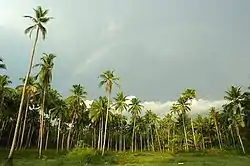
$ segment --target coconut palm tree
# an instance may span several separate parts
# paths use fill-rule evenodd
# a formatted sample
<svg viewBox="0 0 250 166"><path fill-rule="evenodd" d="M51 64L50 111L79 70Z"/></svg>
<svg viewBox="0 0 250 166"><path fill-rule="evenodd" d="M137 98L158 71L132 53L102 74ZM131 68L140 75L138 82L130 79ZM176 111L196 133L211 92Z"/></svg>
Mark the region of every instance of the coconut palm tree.
<svg viewBox="0 0 250 166"><path fill-rule="evenodd" d="M99 85L99 87L105 86L106 95L108 100L106 114L105 127L104 134L103 145L102 152L102 156L104 153L106 140L106 136L108 124L108 118L110 103L110 98L113 86L113 84L117 85L118 86L120 85L116 82L120 79L119 78L115 76L114 71L115 70L110 71L112 70L108 70L104 72L98 77L101 79Z"/></svg>
<svg viewBox="0 0 250 166"><path fill-rule="evenodd" d="M188 103L185 97L180 97L177 101L177 102L173 104L171 108L172 112L179 115L179 117L182 117L183 128L184 132L185 140L185 149L188 150L189 150L188 143L187 132L186 128L185 119L186 113L190 111L191 110L190 107L190 103Z"/></svg>
<svg viewBox="0 0 250 166"><path fill-rule="evenodd" d="M52 79L52 70L54 66L54 58L57 57L53 54L49 53L50 54L44 53L43 52L43 56L41 58L41 63L34 65L34 67L39 67L40 69L39 73L37 74L36 78L38 78L39 82L41 85L43 91L42 96L42 100L40 114L40 120L39 141L39 157L41 157L42 153L43 134L44 124L45 103L46 99L46 94L51 85Z"/></svg>
<svg viewBox="0 0 250 166"><path fill-rule="evenodd" d="M134 137L135 133L136 119L141 112L143 107L143 105L141 105L141 101L137 98L132 98L131 103L129 105L129 110L127 110L131 113L132 117L133 125L133 130L131 144L131 149L133 153L134 150Z"/></svg>
<svg viewBox="0 0 250 166"><path fill-rule="evenodd" d="M30 18L33 23L34 24L30 26L24 31L26 35L27 34L29 33L30 38L31 37L34 30L36 30L36 34L30 57L28 69L26 76L25 82L24 83L24 87L22 93L21 100L18 113L15 130L11 147L8 157L8 159L11 159L13 156L13 154L16 142L17 136L17 132L18 130L21 117L21 114L24 102L25 92L27 84L28 78L30 75L33 64L33 61L35 53L37 43L40 31L42 34L42 38L45 40L46 35L47 31L45 27L45 24L49 22L52 18L47 16L47 15L49 11L48 9L43 10L41 6L38 6L35 10L34 8L35 13L35 17L29 16L23 16L26 18Z"/></svg>
<svg viewBox="0 0 250 166"><path fill-rule="evenodd" d="M228 101L228 103L224 105L225 110L229 112L229 117L230 125L235 127L237 136L238 136L241 146L243 152L245 153L245 149L241 138L240 133L239 127L245 127L244 118L245 115L243 105L244 100L244 96L241 91L241 88L236 86L231 86L229 90L226 91L226 96L225 94L224 99Z"/></svg>
<svg viewBox="0 0 250 166"><path fill-rule="evenodd" d="M71 92L73 95L69 97L68 98L66 102L68 103L68 107L70 108L71 112L69 113L71 117L71 121L68 134L67 143L67 150L69 150L70 146L70 141L72 128L76 119L80 116L78 115L81 114L81 108L86 108L86 106L84 100L86 99L87 95L87 93L85 89L82 85L78 84L72 86Z"/></svg>
<svg viewBox="0 0 250 166"><path fill-rule="evenodd" d="M127 100L128 100L126 95L122 92L117 93L117 96L114 98L115 102L115 110L119 111L120 115L120 133L119 146L119 150L123 149L122 148L122 139L123 137L122 132L123 134L122 128L123 130L122 121L122 114L125 109L126 111L128 107Z"/></svg>

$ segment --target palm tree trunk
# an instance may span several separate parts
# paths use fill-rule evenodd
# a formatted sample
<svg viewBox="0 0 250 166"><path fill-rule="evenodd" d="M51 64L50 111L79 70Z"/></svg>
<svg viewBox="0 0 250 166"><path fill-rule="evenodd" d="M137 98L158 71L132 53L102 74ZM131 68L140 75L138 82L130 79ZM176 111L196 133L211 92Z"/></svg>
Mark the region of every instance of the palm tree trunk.
<svg viewBox="0 0 250 166"><path fill-rule="evenodd" d="M7 146L8 148L10 141L13 128L13 125L11 125L11 127L8 139Z"/></svg>
<svg viewBox="0 0 250 166"><path fill-rule="evenodd" d="M135 150L134 150L136 153L137 149L137 132L135 132L135 136L134 143Z"/></svg>
<svg viewBox="0 0 250 166"><path fill-rule="evenodd" d="M123 147L123 151L126 151L126 136L124 134L123 138L124 136Z"/></svg>
<svg viewBox="0 0 250 166"><path fill-rule="evenodd" d="M133 130L131 144L132 142L131 149L133 153L133 149L134 139L135 128L136 118L134 118Z"/></svg>
<svg viewBox="0 0 250 166"><path fill-rule="evenodd" d="M120 126L120 130L119 143L119 151L122 151L122 142L123 134L122 136L123 132L122 119L121 117ZM122 114L121 112L121 116L122 118Z"/></svg>
<svg viewBox="0 0 250 166"><path fill-rule="evenodd" d="M147 133L147 148L149 152L150 148L150 143L149 138L150 140L149 136L149 133Z"/></svg>
<svg viewBox="0 0 250 166"><path fill-rule="evenodd" d="M101 137L101 120L99 123L99 128L98 141L97 149L100 150L101 145L100 147Z"/></svg>
<svg viewBox="0 0 250 166"><path fill-rule="evenodd" d="M31 129L32 127L31 122L30 124L27 136L25 146L25 150L27 146L28 144L28 140L30 139Z"/></svg>
<svg viewBox="0 0 250 166"><path fill-rule="evenodd" d="M48 144L49 134L50 130L48 129L46 137L45 150L46 152Z"/></svg>
<svg viewBox="0 0 250 166"><path fill-rule="evenodd" d="M61 147L62 152L64 149L64 139L65 135L64 132L62 136Z"/></svg>
<svg viewBox="0 0 250 166"><path fill-rule="evenodd" d="M43 157L42 156L42 152L43 138L44 118L45 101L46 97L46 89L44 86L43 92L43 96L41 109L40 116L41 116L40 127L39 133L40 137L39 144L39 158Z"/></svg>
<svg viewBox="0 0 250 166"><path fill-rule="evenodd" d="M150 128L151 134L151 138L152 146L152 150L155 151L154 147L154 143L153 134L152 127L150 127L151 129Z"/></svg>
<svg viewBox="0 0 250 166"><path fill-rule="evenodd" d="M72 129L70 128L68 133L67 144L67 150L68 152L70 147L70 143L71 131ZM74 116L71 123L73 125L74 120Z"/></svg>
<svg viewBox="0 0 250 166"><path fill-rule="evenodd" d="M18 137L17 140L18 138L17 143L16 149L17 151L20 144L21 136L21 130L22 132L21 128L22 130L21 126L19 129ZM23 123L19 124L21 125Z"/></svg>
<svg viewBox="0 0 250 166"><path fill-rule="evenodd" d="M31 147L31 143L34 131L34 127L32 127L32 131L30 137L28 145L28 147Z"/></svg>
<svg viewBox="0 0 250 166"><path fill-rule="evenodd" d="M237 124L235 125L237 134L240 142L243 153L245 154L245 149L241 138L239 128Z"/></svg>
<svg viewBox="0 0 250 166"><path fill-rule="evenodd" d="M142 145L143 147L142 139L142 135L140 133L140 143L141 153L143 148Z"/></svg>
<svg viewBox="0 0 250 166"><path fill-rule="evenodd" d="M27 100L26 107L24 120L23 124L23 128L22 133L20 145L19 149L21 149L23 142L24 135L26 126L27 115L29 104L29 97L28 95Z"/></svg>
<svg viewBox="0 0 250 166"><path fill-rule="evenodd" d="M59 119L58 127L57 134L57 153L59 149L59 144L60 134L60 130L61 120Z"/></svg>
<svg viewBox="0 0 250 166"><path fill-rule="evenodd" d="M185 123L185 118L183 113L182 115L183 120L183 124L185 139L185 150L188 151L189 150L188 143L187 135Z"/></svg>
<svg viewBox="0 0 250 166"><path fill-rule="evenodd" d="M168 151L170 151L170 128L168 128Z"/></svg>
<svg viewBox="0 0 250 166"><path fill-rule="evenodd" d="M157 138L158 140L159 150L162 151L161 146L159 135L157 129L155 129L156 131Z"/></svg>
<svg viewBox="0 0 250 166"><path fill-rule="evenodd" d="M217 137L220 149L222 149L220 138L219 132L217 124L215 124L217 135Z"/></svg>
<svg viewBox="0 0 250 166"><path fill-rule="evenodd" d="M232 138L234 148L236 149L235 141L233 132L232 127L230 127L230 131Z"/></svg>
<svg viewBox="0 0 250 166"><path fill-rule="evenodd" d="M21 117L22 110L24 102L24 98L27 84L28 78L30 75L33 64L33 61L36 47L38 39L39 32L39 28L37 28L36 35L33 47L31 53L31 54L28 70L23 87L22 93L21 100L19 108L17 120L15 129L13 138L12 143L12 144L8 157L8 159L11 159L13 156L13 154L16 142L18 130Z"/></svg>
<svg viewBox="0 0 250 166"><path fill-rule="evenodd" d="M103 144L102 153L102 157L104 154L106 140L106 136L108 124L108 116L110 104L110 92L107 92L108 97L107 110L106 115L105 126L104 137Z"/></svg>
<svg viewBox="0 0 250 166"><path fill-rule="evenodd" d="M196 139L195 134L193 122L192 118L191 116L191 121L192 131L194 142L195 149L198 150Z"/></svg>

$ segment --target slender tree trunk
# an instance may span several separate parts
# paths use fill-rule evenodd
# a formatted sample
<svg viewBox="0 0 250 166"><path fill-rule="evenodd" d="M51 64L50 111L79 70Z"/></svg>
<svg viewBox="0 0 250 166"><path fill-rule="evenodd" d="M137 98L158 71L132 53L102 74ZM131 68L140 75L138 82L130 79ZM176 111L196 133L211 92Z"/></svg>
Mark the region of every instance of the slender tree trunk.
<svg viewBox="0 0 250 166"><path fill-rule="evenodd" d="M27 84L28 78L30 76L32 65L33 67L33 61L36 47L38 39L39 32L39 28L37 28L36 35L33 47L31 53L31 54L28 70L23 87L22 93L21 100L19 108L17 120L14 134L12 144L8 157L8 159L11 159L13 156L13 154L16 142L18 130L21 117L22 110L24 102L24 98Z"/></svg>
<svg viewBox="0 0 250 166"><path fill-rule="evenodd" d="M21 139L20 146L19 148L21 149L22 147L24 135L26 126L27 114L29 106L29 97L28 95L27 100L26 107L24 120L23 125L23 127Z"/></svg>
<svg viewBox="0 0 250 166"><path fill-rule="evenodd" d="M45 150L46 152L48 144L49 134L50 130L48 129L46 137Z"/></svg>
<svg viewBox="0 0 250 166"><path fill-rule="evenodd" d="M18 134L18 138L16 148L17 151L19 146L20 145L21 135L22 128L20 127L19 130ZM21 125L23 123L19 124Z"/></svg>
<svg viewBox="0 0 250 166"><path fill-rule="evenodd" d="M219 132L217 124L215 124L217 135L217 137L220 149L222 149L220 138Z"/></svg>
<svg viewBox="0 0 250 166"><path fill-rule="evenodd" d="M189 150L188 143L187 135L185 123L185 117L183 113L182 115L183 120L183 124L185 139L185 150L188 151Z"/></svg>
<svg viewBox="0 0 250 166"><path fill-rule="evenodd" d="M122 137L123 131L122 118L122 111L121 114L121 118L120 125L120 129L119 142L119 151L122 151L122 139L123 135Z"/></svg>
<svg viewBox="0 0 250 166"><path fill-rule="evenodd" d="M103 144L103 140L104 126L104 118L102 114L101 125L101 139L100 146L100 150L102 150Z"/></svg>
<svg viewBox="0 0 250 166"><path fill-rule="evenodd" d="M158 132L157 129L155 129L158 141L159 150L162 151L161 149L161 145Z"/></svg>
<svg viewBox="0 0 250 166"><path fill-rule="evenodd" d="M28 146L31 147L31 143L34 131L34 127L32 127L31 137L30 135L30 137Z"/></svg>
<svg viewBox="0 0 250 166"><path fill-rule="evenodd" d="M155 151L154 146L153 131L151 130L153 130L152 127L150 127L151 135L152 146L152 150Z"/></svg>
<svg viewBox="0 0 250 166"><path fill-rule="evenodd" d="M70 128L68 133L67 144L67 151L69 151L70 147L70 142L71 132L72 128ZM74 120L74 116L71 123L73 125Z"/></svg>
<svg viewBox="0 0 250 166"><path fill-rule="evenodd" d="M57 153L59 149L59 147L60 133L60 130L61 120L59 118L58 122L59 121L58 125L57 136Z"/></svg>
<svg viewBox="0 0 250 166"><path fill-rule="evenodd" d="M170 151L170 128L168 128L168 151Z"/></svg>
<svg viewBox="0 0 250 166"><path fill-rule="evenodd" d="M236 129L236 132L238 136L241 146L243 152L245 155L245 149L241 138L239 128L237 124L235 125Z"/></svg>
<svg viewBox="0 0 250 166"><path fill-rule="evenodd" d="M102 157L104 155L105 147L106 140L106 136L108 124L108 116L110 104L110 94L111 93L107 92L108 97L107 110L106 115L105 126L104 137L103 144L102 153Z"/></svg>
<svg viewBox="0 0 250 166"><path fill-rule="evenodd" d="M99 123L99 128L98 141L98 145L97 149L100 150L101 145L100 147L101 137L101 120Z"/></svg>
<svg viewBox="0 0 250 166"><path fill-rule="evenodd" d="M62 152L64 149L64 139L65 135L64 132L62 136L61 147Z"/></svg>
<svg viewBox="0 0 250 166"><path fill-rule="evenodd" d="M8 148L10 141L11 137L13 128L13 125L11 125L11 127L8 139L7 146Z"/></svg>
<svg viewBox="0 0 250 166"><path fill-rule="evenodd" d="M134 140L135 128L136 118L134 118L133 130L131 144L132 142L131 149L133 153L133 150L134 146L133 148Z"/></svg>
<svg viewBox="0 0 250 166"><path fill-rule="evenodd" d="M142 140L142 135L140 133L140 143L141 153L143 148L142 145L143 145Z"/></svg>
<svg viewBox="0 0 250 166"><path fill-rule="evenodd" d="M150 143L149 138L150 140L149 136L149 133L147 133L147 148L149 152L150 148Z"/></svg>
<svg viewBox="0 0 250 166"><path fill-rule="evenodd" d="M135 132L135 136L134 143L135 150L134 150L136 153L137 149L137 132Z"/></svg>
<svg viewBox="0 0 250 166"><path fill-rule="evenodd" d="M123 151L126 151L126 136L124 134L123 138L124 136L123 147Z"/></svg>
<svg viewBox="0 0 250 166"><path fill-rule="evenodd" d="M230 127L230 131L232 138L234 149L236 149L235 141L233 132L232 127Z"/></svg>
<svg viewBox="0 0 250 166"><path fill-rule="evenodd" d="M32 125L30 124L27 136L25 146L25 150L27 146L28 145L28 141L30 138L30 136Z"/></svg>
<svg viewBox="0 0 250 166"><path fill-rule="evenodd" d="M94 125L94 131L93 136L94 134L93 138L94 136L93 141L93 147L95 150L96 146L96 129Z"/></svg>
<svg viewBox="0 0 250 166"><path fill-rule="evenodd" d="M44 86L43 92L43 96L41 109L40 114L41 118L40 125L39 133L40 137L39 144L39 158L43 157L42 156L42 151L43 139L43 135L44 127L43 127L45 122L44 121L44 115L45 105L46 93L46 89Z"/></svg>
<svg viewBox="0 0 250 166"><path fill-rule="evenodd" d="M191 121L192 131L194 142L195 149L198 150L196 139L195 134L193 122L192 118L191 116Z"/></svg>

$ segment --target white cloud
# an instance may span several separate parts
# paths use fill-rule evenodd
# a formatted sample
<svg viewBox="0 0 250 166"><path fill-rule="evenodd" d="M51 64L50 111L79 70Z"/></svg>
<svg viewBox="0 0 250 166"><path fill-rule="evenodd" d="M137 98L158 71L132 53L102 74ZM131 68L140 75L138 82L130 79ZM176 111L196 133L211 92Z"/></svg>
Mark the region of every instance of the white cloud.
<svg viewBox="0 0 250 166"><path fill-rule="evenodd" d="M213 107L218 108L219 108L224 104L227 102L224 100L219 100L213 101L202 99L198 99L196 100L192 100L191 110L190 114L192 115L199 114L203 114L208 112L209 108ZM169 112L172 105L176 101L168 101L164 103L151 101L149 102L144 102L143 104L146 109L150 109L154 112L161 116L162 116Z"/></svg>
<svg viewBox="0 0 250 166"><path fill-rule="evenodd" d="M208 111L211 107L220 108L221 108L222 105L226 103L226 101L224 100L218 100L212 101L204 99L199 99L195 100L192 100L191 111L190 113L191 115L204 114L208 113ZM152 101L146 101L141 104L145 107L144 108L143 110L151 110L160 116L164 116L165 115L169 112L171 107L176 101L168 101L164 102ZM88 100L85 102L88 108L89 108L93 101L94 100ZM127 104L130 104L132 98L135 98L135 96L128 96L127 99L128 99ZM125 113L126 115L128 114L126 113ZM142 113L143 115L143 112Z"/></svg>

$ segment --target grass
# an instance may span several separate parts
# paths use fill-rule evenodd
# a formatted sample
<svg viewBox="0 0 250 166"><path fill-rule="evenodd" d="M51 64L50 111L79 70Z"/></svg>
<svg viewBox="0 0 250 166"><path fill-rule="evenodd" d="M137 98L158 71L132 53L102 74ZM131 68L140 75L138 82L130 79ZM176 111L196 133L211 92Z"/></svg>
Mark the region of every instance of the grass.
<svg viewBox="0 0 250 166"><path fill-rule="evenodd" d="M91 165L95 166L102 165L132 166L152 166L150 165L159 166L175 166L179 165L190 166L248 166L250 162L250 155L240 155L233 152L224 152L216 150L212 150L205 152L200 152L180 153L176 154L155 152L139 152L135 153L125 152L109 152L103 157L91 149L77 149L68 153L62 152L58 154L53 150L47 150L44 154L43 159L37 159L37 150L25 150L17 152L15 154L13 162L8 164L7 166L35 166L71 166ZM0 163L6 163L5 157L6 157L9 151L2 149L0 151Z"/></svg>

